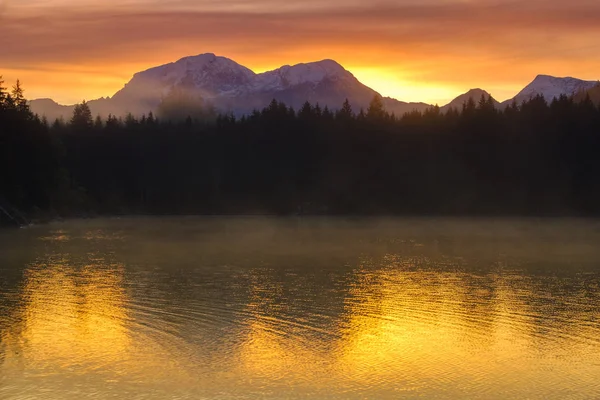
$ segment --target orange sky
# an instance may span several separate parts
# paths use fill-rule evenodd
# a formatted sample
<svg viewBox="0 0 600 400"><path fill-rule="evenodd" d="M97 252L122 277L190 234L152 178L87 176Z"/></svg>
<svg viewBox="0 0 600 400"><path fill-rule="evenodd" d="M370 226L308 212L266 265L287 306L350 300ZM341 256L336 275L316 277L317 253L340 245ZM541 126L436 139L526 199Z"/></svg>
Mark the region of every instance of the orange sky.
<svg viewBox="0 0 600 400"><path fill-rule="evenodd" d="M374 1L344 0L287 0L172 0L0 0L0 73L10 86L18 77L23 82L28 98L50 97L64 104L115 94L136 72L190 55L211 52L230 58L258 72L289 64L333 58L354 73L357 78L382 94L402 100L444 104L469 89L479 87L487 90L499 101L512 97L539 73L593 80L600 79L600 2L596 0L419 0L384 0Z"/></svg>

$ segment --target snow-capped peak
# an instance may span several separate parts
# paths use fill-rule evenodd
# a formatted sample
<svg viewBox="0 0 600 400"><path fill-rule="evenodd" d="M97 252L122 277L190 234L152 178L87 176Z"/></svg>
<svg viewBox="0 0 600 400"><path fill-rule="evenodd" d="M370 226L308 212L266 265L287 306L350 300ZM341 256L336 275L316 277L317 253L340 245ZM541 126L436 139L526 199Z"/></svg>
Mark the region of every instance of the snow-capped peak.
<svg viewBox="0 0 600 400"><path fill-rule="evenodd" d="M594 81L586 81L570 77L556 77L548 75L538 75L535 79L520 92L516 95L515 99L519 103L530 99L538 95L542 95L547 101L552 101L553 98L557 98L563 95L571 96L577 92L590 89L597 83Z"/></svg>
<svg viewBox="0 0 600 400"><path fill-rule="evenodd" d="M288 87L306 83L311 84L317 84L327 78L332 79L339 79L354 78L352 74L335 61L329 59L316 62L296 64L292 66L288 65L283 66L275 70L269 71L258 75L257 78L256 86L265 89L270 89Z"/></svg>
<svg viewBox="0 0 600 400"><path fill-rule="evenodd" d="M182 87L190 89L198 89L206 97L212 97L239 91L239 88L250 84L254 81L256 74L249 69L227 58L218 56L210 53L195 56L185 57L175 62L152 68L134 75L133 79L115 96L119 97L135 95L135 93L140 93L165 95L174 87Z"/></svg>

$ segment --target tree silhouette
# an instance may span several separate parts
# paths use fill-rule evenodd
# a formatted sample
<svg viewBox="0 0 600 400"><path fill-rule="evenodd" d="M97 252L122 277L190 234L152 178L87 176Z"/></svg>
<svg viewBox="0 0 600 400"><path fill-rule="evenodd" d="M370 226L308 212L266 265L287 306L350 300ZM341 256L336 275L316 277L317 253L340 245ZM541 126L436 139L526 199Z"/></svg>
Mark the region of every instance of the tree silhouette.
<svg viewBox="0 0 600 400"><path fill-rule="evenodd" d="M340 110L336 113L336 117L343 120L350 120L354 115L352 108L348 99L346 98Z"/></svg>
<svg viewBox="0 0 600 400"><path fill-rule="evenodd" d="M89 130L93 125L93 120L91 111L87 102L83 99L82 103L75 105L70 123L73 129L78 130Z"/></svg>
<svg viewBox="0 0 600 400"><path fill-rule="evenodd" d="M384 109L383 101L382 97L376 94L371 101L367 110L366 117L370 120L375 121L379 121L383 120L386 116L385 107Z"/></svg>
<svg viewBox="0 0 600 400"><path fill-rule="evenodd" d="M151 113L141 119L122 113L92 120L86 103L79 105L68 123L57 119L49 129L47 123L28 112L18 112L17 100L25 96L2 89L0 93L0 192L8 202L32 215L39 211L71 215L140 213L147 214L327 213L334 214L554 215L559 214L600 215L600 111L592 101L561 96L549 104L539 95L518 106L515 102L501 111L494 108L491 96L468 100L462 108L443 112L437 106L396 117L387 113L380 98L374 98L366 113L362 109L355 115L347 99L336 112L307 102L297 111L274 99L268 106L239 119L230 114L215 116L214 123L199 120L210 108L204 101L179 103L177 91L162 105L161 112L180 103L184 119L157 118ZM179 98L190 99L184 91Z"/></svg>

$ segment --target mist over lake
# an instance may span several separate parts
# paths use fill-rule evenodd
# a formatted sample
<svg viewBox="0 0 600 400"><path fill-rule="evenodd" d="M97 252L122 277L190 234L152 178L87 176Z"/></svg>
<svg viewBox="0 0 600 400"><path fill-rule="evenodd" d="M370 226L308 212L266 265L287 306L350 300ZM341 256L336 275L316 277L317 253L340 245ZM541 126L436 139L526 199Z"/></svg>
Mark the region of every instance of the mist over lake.
<svg viewBox="0 0 600 400"><path fill-rule="evenodd" d="M0 232L0 399L127 399L214 399L247 398L276 399L519 398L542 399L589 399L600 394L600 253L600 223L592 219L532 219L187 217L183 218L120 218L60 222Z"/></svg>

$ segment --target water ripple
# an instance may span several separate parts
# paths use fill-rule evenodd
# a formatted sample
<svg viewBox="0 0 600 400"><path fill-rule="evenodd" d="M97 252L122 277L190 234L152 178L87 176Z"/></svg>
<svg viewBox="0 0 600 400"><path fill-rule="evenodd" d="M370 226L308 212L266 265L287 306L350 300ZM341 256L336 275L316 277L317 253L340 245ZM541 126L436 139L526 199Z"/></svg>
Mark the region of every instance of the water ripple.
<svg viewBox="0 0 600 400"><path fill-rule="evenodd" d="M399 222L388 238L381 235L388 227L318 225L314 227L275 225L253 239L246 223L230 220L222 237L215 226L198 228L188 221L181 236L179 223L152 228L160 241L145 233L144 222L89 222L92 226L62 224L60 228L33 228L12 238L19 243L0 245L0 339L0 398L9 400L33 398L62 399L76 398L189 399L209 398L318 399L477 398L588 399L600 393L600 272L594 258L576 258L571 249L592 247L569 245L569 258L563 259L564 249L546 263L534 247L529 256L525 246L498 248L499 235L472 239L480 248L473 253L454 227L443 235L408 237L408 233L426 229L418 225L411 230ZM242 237L251 241L251 250L236 244ZM309 240L313 228L319 243ZM168 229L175 238L167 239L164 233ZM344 241L334 237L347 231ZM548 235L559 242L559 232Z"/></svg>

